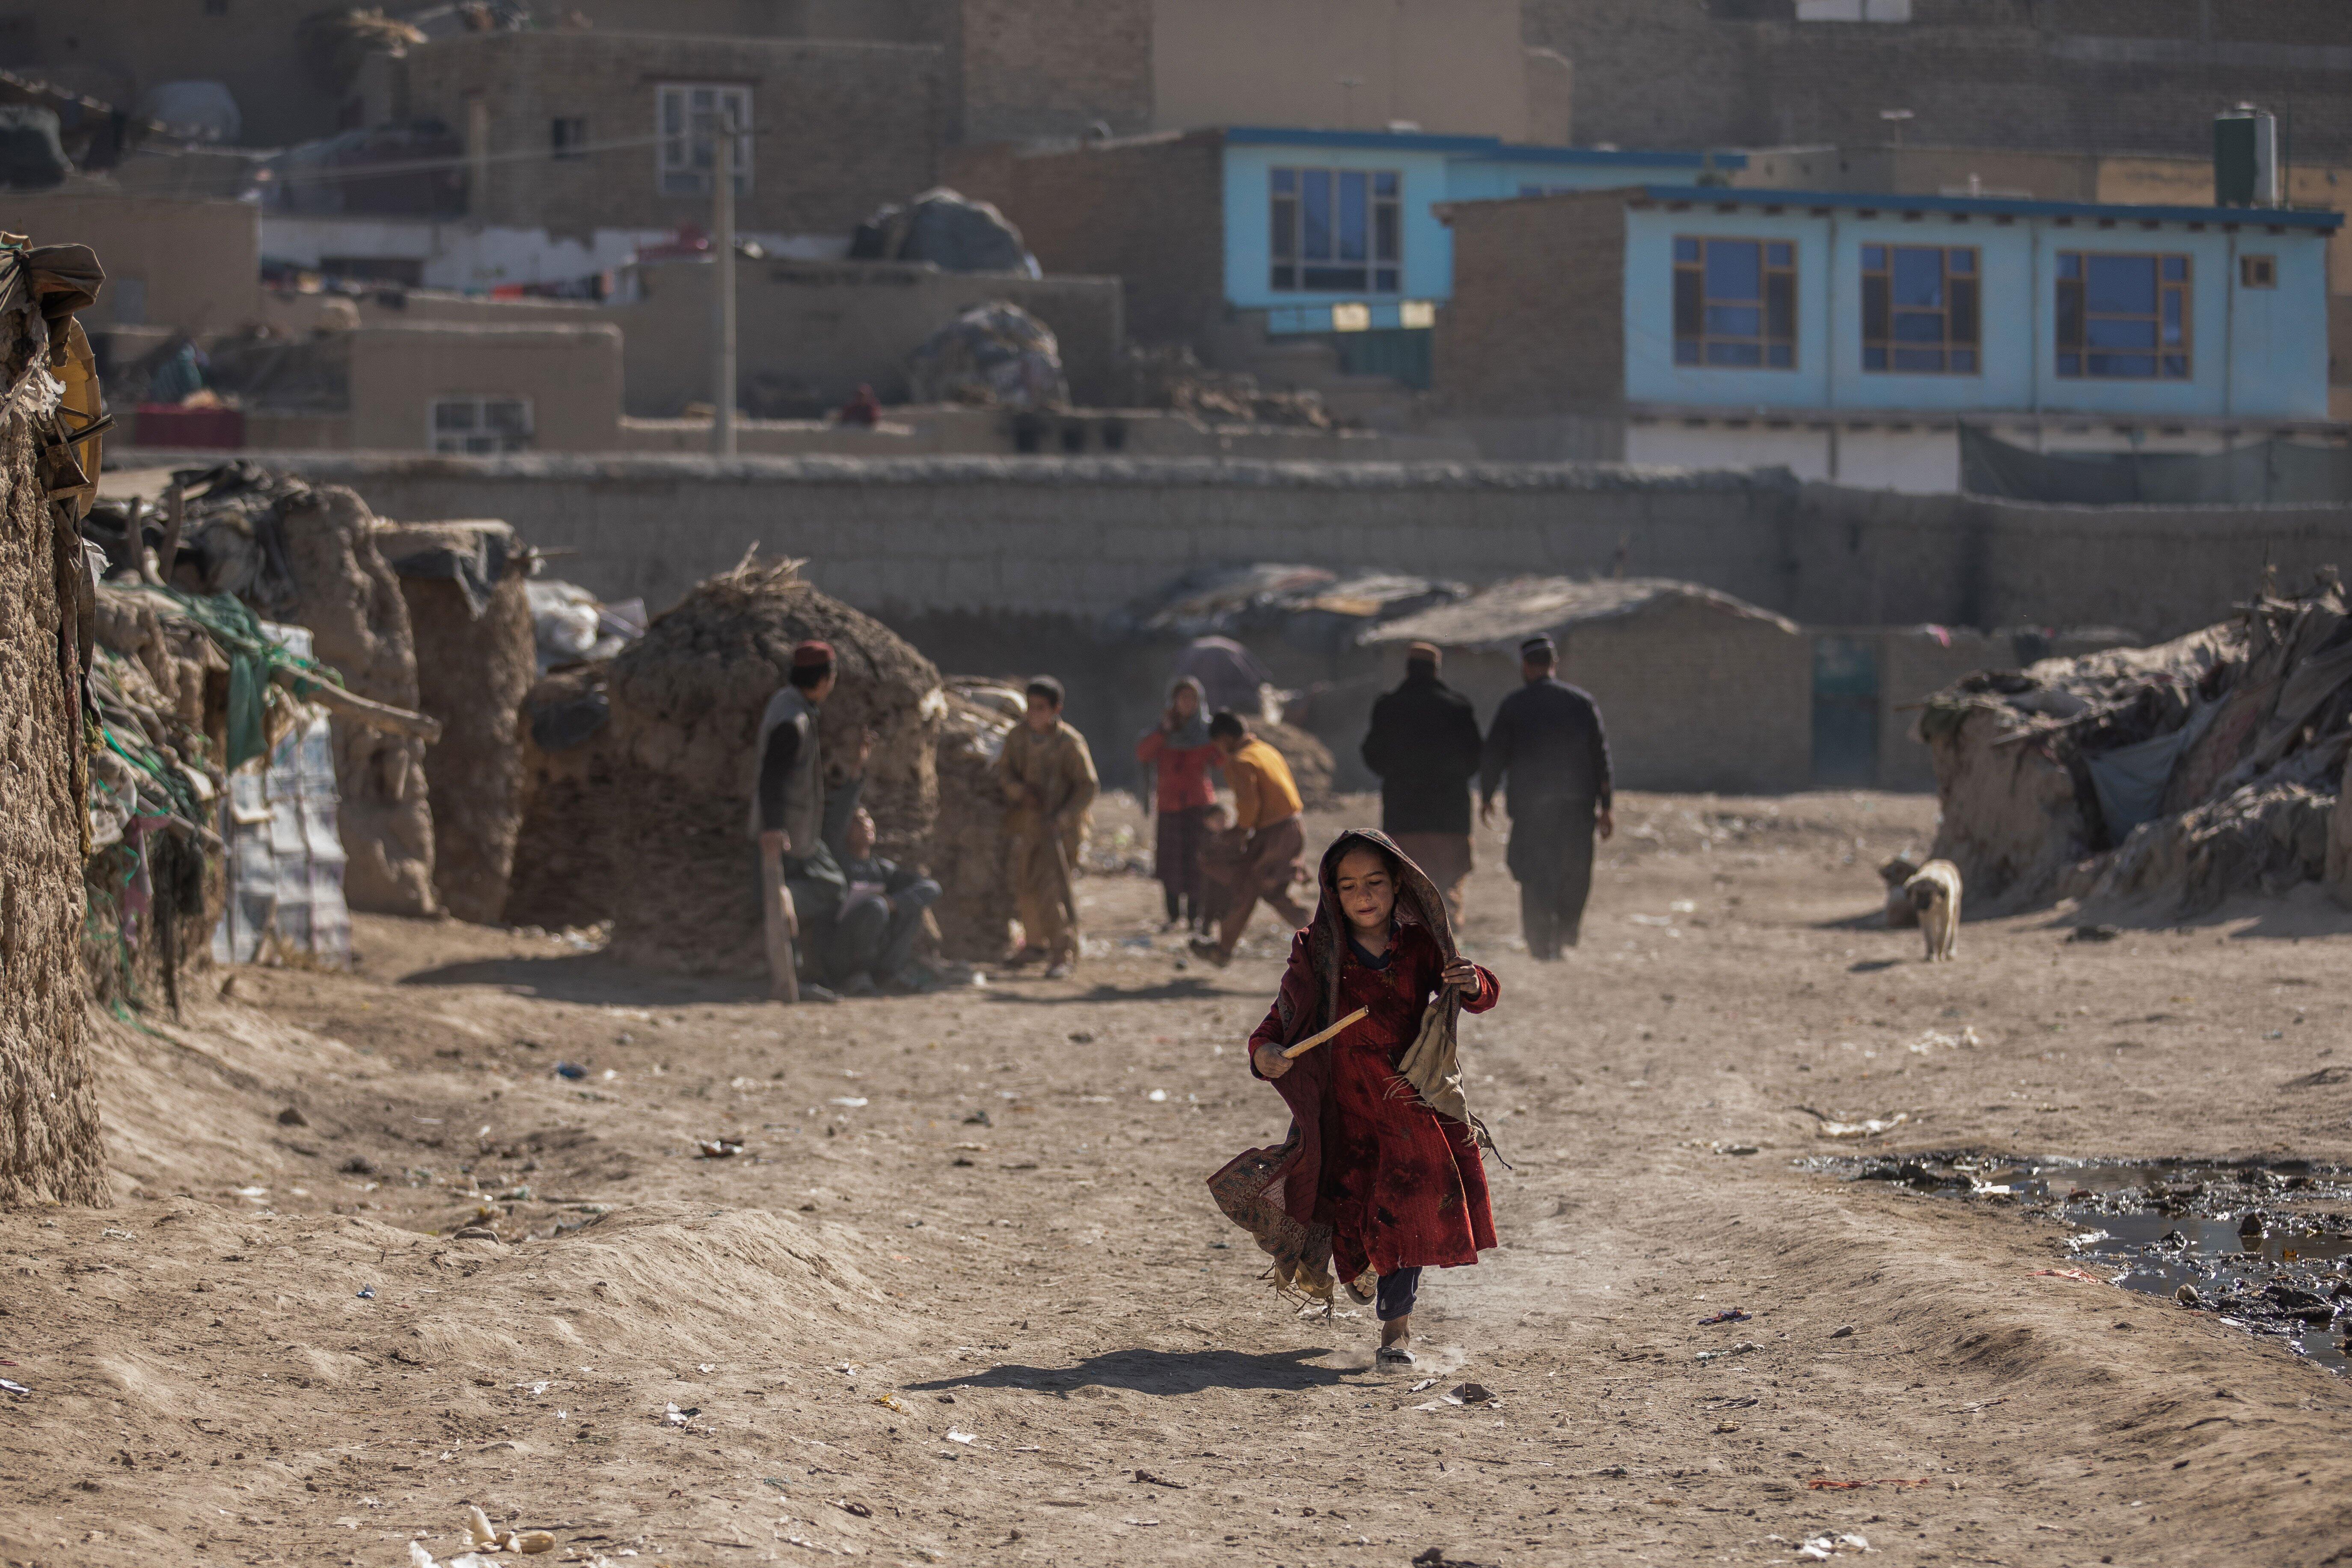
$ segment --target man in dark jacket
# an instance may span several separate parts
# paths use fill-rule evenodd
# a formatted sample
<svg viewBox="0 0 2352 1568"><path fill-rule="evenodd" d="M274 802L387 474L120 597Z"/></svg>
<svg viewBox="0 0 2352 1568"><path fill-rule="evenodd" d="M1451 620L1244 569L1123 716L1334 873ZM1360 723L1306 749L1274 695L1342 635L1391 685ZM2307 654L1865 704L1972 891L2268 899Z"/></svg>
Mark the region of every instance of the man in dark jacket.
<svg viewBox="0 0 2352 1568"><path fill-rule="evenodd" d="M1602 840L1613 833L1611 758L1600 713L1589 693L1555 679L1556 649L1549 637L1538 635L1521 646L1523 687L1500 703L1486 742L1481 781L1481 820L1491 822L1496 791L1507 774L1507 803L1512 826L1507 859L1521 889L1523 928L1530 954L1540 961L1557 960L1562 945L1576 946L1591 884L1596 825Z"/></svg>
<svg viewBox="0 0 2352 1568"><path fill-rule="evenodd" d="M1432 878L1443 893L1452 918L1461 920L1463 888L1473 864L1469 786L1481 766L1481 739L1472 702L1439 679L1441 652L1433 643L1415 642L1409 647L1403 683L1376 700L1360 752L1368 768L1381 779L1383 831Z"/></svg>

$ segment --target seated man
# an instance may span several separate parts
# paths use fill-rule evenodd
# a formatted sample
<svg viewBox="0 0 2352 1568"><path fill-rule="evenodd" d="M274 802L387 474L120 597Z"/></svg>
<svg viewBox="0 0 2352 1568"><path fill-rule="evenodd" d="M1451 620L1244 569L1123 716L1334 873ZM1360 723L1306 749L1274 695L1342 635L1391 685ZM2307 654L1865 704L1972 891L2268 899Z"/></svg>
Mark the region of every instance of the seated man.
<svg viewBox="0 0 2352 1568"><path fill-rule="evenodd" d="M848 882L833 922L813 943L812 964L824 981L844 995L871 994L878 988L921 990L928 978L913 964L913 949L921 933L923 910L942 896L939 884L874 853L877 835L874 818L859 802L864 782L863 773L849 779L827 800L825 838Z"/></svg>

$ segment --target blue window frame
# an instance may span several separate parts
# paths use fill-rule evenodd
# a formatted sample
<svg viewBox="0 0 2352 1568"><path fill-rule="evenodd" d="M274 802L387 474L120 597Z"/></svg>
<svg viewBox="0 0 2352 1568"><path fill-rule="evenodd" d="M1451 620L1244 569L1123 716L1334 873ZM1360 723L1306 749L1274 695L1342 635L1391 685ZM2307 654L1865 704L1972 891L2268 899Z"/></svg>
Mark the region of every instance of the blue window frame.
<svg viewBox="0 0 2352 1568"><path fill-rule="evenodd" d="M1863 364L1866 372L1974 374L1980 369L1980 303L1978 253L1975 247L1866 245L1862 247Z"/></svg>
<svg viewBox="0 0 2352 1568"><path fill-rule="evenodd" d="M1269 173L1270 287L1278 291L1392 294L1402 291L1402 179L1398 172L1278 167Z"/></svg>
<svg viewBox="0 0 2352 1568"><path fill-rule="evenodd" d="M1793 369L1796 364L1796 266L1793 243L1706 237L1677 237L1674 242L1674 323L1675 363L1704 367Z"/></svg>
<svg viewBox="0 0 2352 1568"><path fill-rule="evenodd" d="M2193 371L2190 294L2193 279L2191 258L2178 254L2123 254L2074 251L2059 253L2056 285L2057 374L2063 378L2189 380Z"/></svg>

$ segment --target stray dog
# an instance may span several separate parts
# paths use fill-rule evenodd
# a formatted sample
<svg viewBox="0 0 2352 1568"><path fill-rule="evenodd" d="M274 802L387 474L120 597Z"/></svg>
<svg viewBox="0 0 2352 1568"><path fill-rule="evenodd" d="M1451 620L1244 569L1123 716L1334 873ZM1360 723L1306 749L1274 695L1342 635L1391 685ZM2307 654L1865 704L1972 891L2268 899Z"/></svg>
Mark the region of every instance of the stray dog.
<svg viewBox="0 0 2352 1568"><path fill-rule="evenodd" d="M1885 862L1878 871L1885 886L1885 924L1889 929L1914 929L1919 925L1919 916L1906 891L1907 884L1921 869L1920 863L1907 851Z"/></svg>
<svg viewBox="0 0 2352 1568"><path fill-rule="evenodd" d="M1930 861L1905 883L1904 889L1918 914L1925 939L1926 962L1949 961L1956 956L1957 934L1961 917L1962 880L1958 868L1951 861L1940 858Z"/></svg>

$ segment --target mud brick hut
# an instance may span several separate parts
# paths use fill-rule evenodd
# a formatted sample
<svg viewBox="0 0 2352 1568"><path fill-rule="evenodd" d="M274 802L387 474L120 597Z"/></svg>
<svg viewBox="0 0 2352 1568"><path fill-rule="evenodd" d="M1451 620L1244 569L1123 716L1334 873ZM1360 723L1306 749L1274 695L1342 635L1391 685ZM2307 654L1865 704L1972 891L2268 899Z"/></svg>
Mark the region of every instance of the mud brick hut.
<svg viewBox="0 0 2352 1568"><path fill-rule="evenodd" d="M1527 637L1549 634L1558 646L1560 679L1591 691L1603 711L1619 787L1667 791L1770 792L1807 787L1811 778L1811 643L1794 623L1723 593L1671 579L1521 578L1369 628L1360 640L1367 647L1391 647L1427 640L1446 650L1445 679L1486 713L1521 682L1517 648Z"/></svg>
<svg viewBox="0 0 2352 1568"><path fill-rule="evenodd" d="M519 813L503 919L507 924L556 931L597 925L612 918L616 898L616 812L618 774L610 741L609 660L601 659L550 670L530 686L518 712Z"/></svg>
<svg viewBox="0 0 2352 1568"><path fill-rule="evenodd" d="M339 672L344 689L374 709L366 721L341 706L332 720L341 837L349 858L344 889L352 910L425 916L441 909L434 882L434 828L425 763L428 740L438 725L418 721L419 681L415 642L402 585L376 545L378 521L356 493L343 487L316 486L243 460L180 474L184 500L184 530L164 570L171 585L195 595L232 595L264 618L310 629L317 661ZM142 549L155 549L168 537L145 508L103 507L91 521L115 562L113 574L135 574Z"/></svg>
<svg viewBox="0 0 2352 1568"><path fill-rule="evenodd" d="M522 763L519 743L519 712L536 672L535 636L526 587L531 559L509 524L486 521L377 524L373 543L398 578L415 652L418 706L443 724L441 737L424 752L424 773L432 816L434 889L442 907L459 919L490 924L503 918L520 822Z"/></svg>
<svg viewBox="0 0 2352 1568"><path fill-rule="evenodd" d="M88 773L79 690L90 654L89 574L78 527L92 499L100 458L97 439L71 440L97 418L97 387L87 340L72 313L93 300L102 275L87 247L23 247L21 241L0 252L0 1202L104 1203L108 1197L85 1014L79 949Z"/></svg>
<svg viewBox="0 0 2352 1568"><path fill-rule="evenodd" d="M1971 910L2002 913L2069 898L2141 908L2160 920L2205 912L2236 893L2280 894L2304 881L2326 881L2339 899L2352 903L2352 815L2346 810L2347 759L2352 759L2352 613L2333 571L2298 597L2263 591L2231 619L2154 647L2119 649L1972 675L1931 699L1917 725L1934 757L1943 813L1934 853L1955 860L1968 883Z"/></svg>
<svg viewBox="0 0 2352 1568"><path fill-rule="evenodd" d="M864 732L877 737L863 796L877 823L881 854L920 861L940 807L936 748L947 704L937 668L888 628L802 581L795 563L747 562L734 571L704 582L612 661L606 679L609 737L618 781L605 829L635 869L615 879L612 951L623 961L651 968L706 973L761 974L765 964L750 827L758 722L771 696L785 684L793 647L810 637L835 647L841 680L823 713L820 731L829 789L841 784Z"/></svg>

